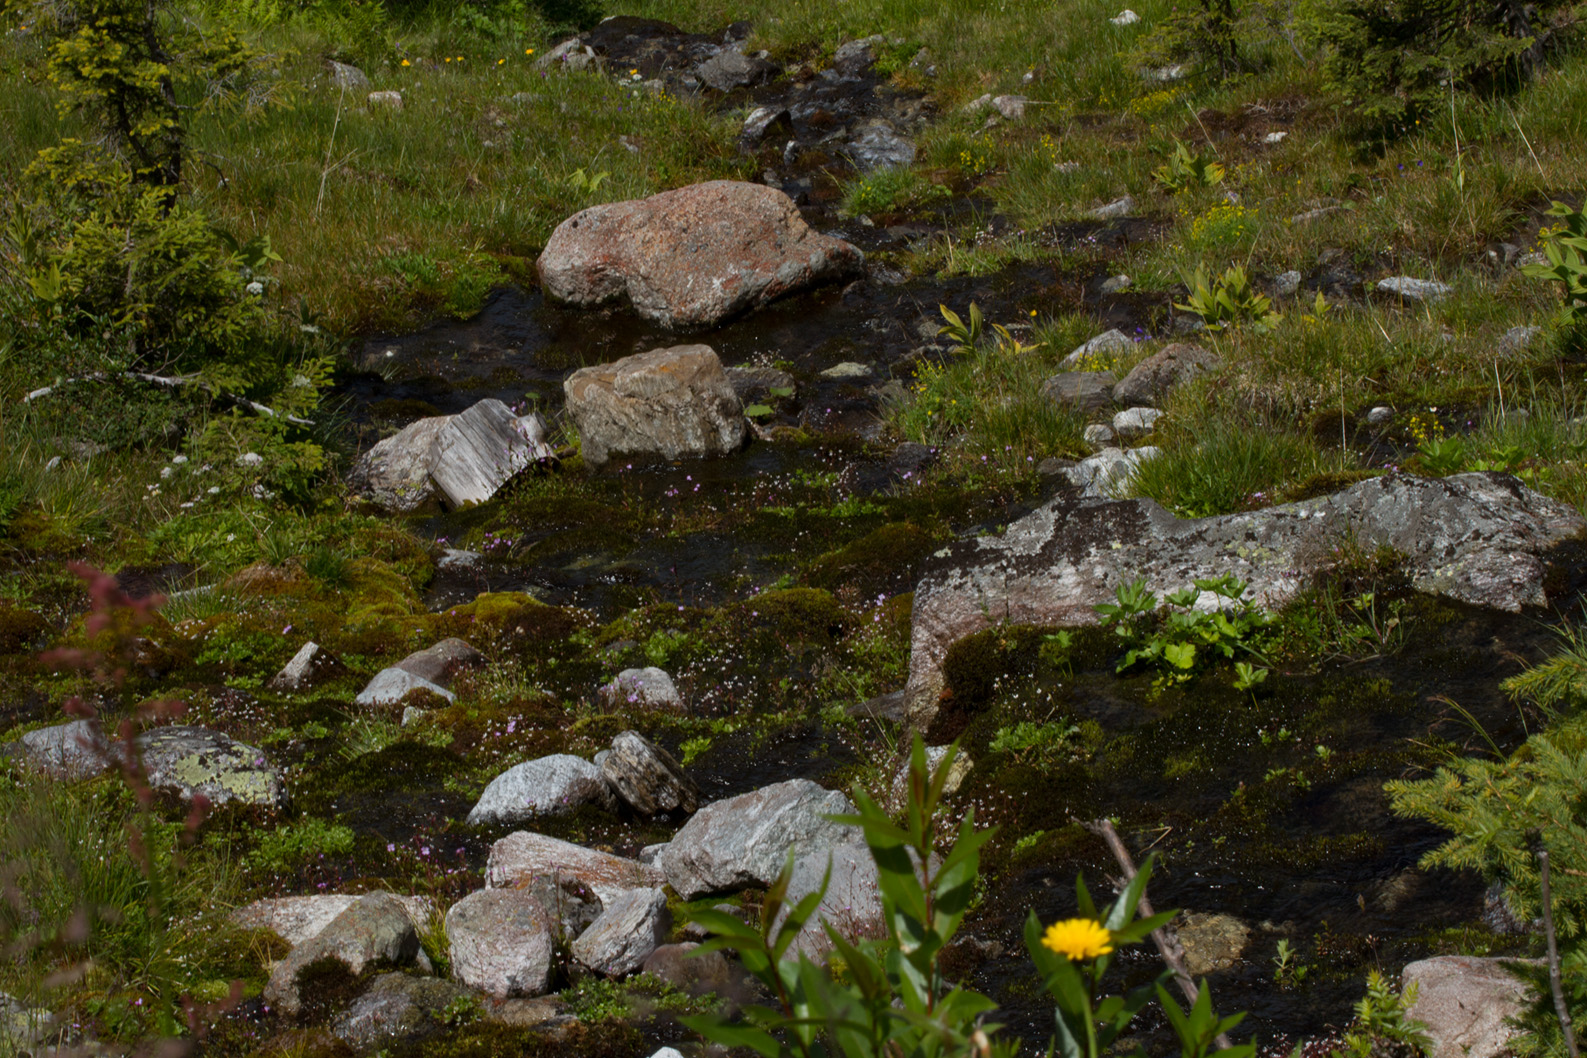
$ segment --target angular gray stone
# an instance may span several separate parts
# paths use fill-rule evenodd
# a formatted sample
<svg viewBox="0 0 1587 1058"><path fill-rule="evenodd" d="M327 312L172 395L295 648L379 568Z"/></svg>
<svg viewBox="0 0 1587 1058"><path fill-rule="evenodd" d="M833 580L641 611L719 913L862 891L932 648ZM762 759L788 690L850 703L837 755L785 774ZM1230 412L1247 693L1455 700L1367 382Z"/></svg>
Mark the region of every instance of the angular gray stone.
<svg viewBox="0 0 1587 1058"><path fill-rule="evenodd" d="M330 64L331 82L334 87L343 91L354 92L366 90L370 87L370 82L366 74L358 67L331 60Z"/></svg>
<svg viewBox="0 0 1587 1058"><path fill-rule="evenodd" d="M1053 375L1043 383L1041 393L1051 401L1069 406L1080 412L1096 412L1107 408L1112 402L1112 390L1117 378L1111 371L1066 371Z"/></svg>
<svg viewBox="0 0 1587 1058"><path fill-rule="evenodd" d="M1112 428L1121 440L1133 441L1152 432L1156 421L1163 413L1155 408L1145 407L1131 407L1115 414L1112 420Z"/></svg>
<svg viewBox="0 0 1587 1058"><path fill-rule="evenodd" d="M597 692L601 702L609 708L629 707L677 712L687 711L685 704L669 674L657 667L625 669Z"/></svg>
<svg viewBox="0 0 1587 1058"><path fill-rule="evenodd" d="M1570 506L1535 493L1507 474L1471 473L1430 480L1401 475L1372 478L1332 495L1257 511L1200 519L1179 519L1149 499L1081 501L1059 497L1011 525L1003 535L954 543L938 554L915 589L907 698L911 723L923 727L933 717L944 685L940 662L951 644L997 622L1077 627L1095 624L1097 604L1113 601L1116 587L1140 576L1158 596L1186 587L1194 579L1232 574L1249 585L1251 599L1263 609L1280 609L1329 564L1338 540L1352 538L1364 547L1389 546L1405 556L1405 568L1417 590L1509 612L1546 604L1544 552L1587 528L1587 522Z"/></svg>
<svg viewBox="0 0 1587 1058"><path fill-rule="evenodd" d="M545 441L545 423L537 413L519 417L496 398L485 398L458 415L423 418L376 444L358 458L347 478L353 490L381 508L396 512L413 511L438 496L454 508L487 502L506 481L533 463L551 460L556 455Z"/></svg>
<svg viewBox="0 0 1587 1058"><path fill-rule="evenodd" d="M484 889L471 894L452 906L445 917L453 975L469 987L500 997L543 995L547 991L555 955L556 923L538 895L532 891L509 889Z"/></svg>
<svg viewBox="0 0 1587 1058"><path fill-rule="evenodd" d="M1122 197L1090 211L1088 215L1093 219L1102 220L1110 220L1129 216L1135 208L1135 201L1131 195L1126 194Z"/></svg>
<svg viewBox="0 0 1587 1058"><path fill-rule="evenodd" d="M415 963L422 953L417 933L406 907L389 893L375 892L362 898L341 913L311 939L295 947L274 968L262 994L264 1001L288 1014L297 1014L302 1002L297 977L304 968L321 959L332 958L342 962L356 976L369 964L380 963L401 966Z"/></svg>
<svg viewBox="0 0 1587 1058"><path fill-rule="evenodd" d="M731 181L713 181L666 192L644 199L593 206L565 220L552 234L536 266L546 294L577 306L593 306L625 297L645 320L673 329L709 327L789 293L858 273L863 268L864 254L847 242L811 231L788 196L764 185Z"/></svg>
<svg viewBox="0 0 1587 1058"><path fill-rule="evenodd" d="M1218 356L1197 346L1174 342L1140 362L1113 388L1112 397L1115 402L1133 406L1157 407L1172 389L1206 373L1220 370L1222 361Z"/></svg>
<svg viewBox="0 0 1587 1058"><path fill-rule="evenodd" d="M659 864L671 886L685 898L770 884L780 872L791 849L798 856L813 855L851 838L857 829L825 819L828 814L851 814L854 808L843 794L824 789L809 780L797 779L779 783L704 806L679 831L660 856Z"/></svg>
<svg viewBox="0 0 1587 1058"><path fill-rule="evenodd" d="M825 850L801 856L796 860L787 895L788 904L792 904L820 888L830 861L831 875L827 889L811 918L794 940L795 950L819 961L832 949L832 943L821 923L828 923L850 942L883 937L886 933L876 865L864 840L856 838Z"/></svg>
<svg viewBox="0 0 1587 1058"><path fill-rule="evenodd" d="M576 370L564 383L568 412L578 428L583 458L590 466L599 467L618 454L657 455L669 460L726 455L742 446L746 430L740 399L729 381L714 350L701 344L652 350L608 364Z"/></svg>
<svg viewBox="0 0 1587 1058"><path fill-rule="evenodd" d="M1276 277L1273 284L1274 296L1280 298L1291 297L1298 292L1303 278L1300 272L1295 270L1289 270Z"/></svg>
<svg viewBox="0 0 1587 1058"><path fill-rule="evenodd" d="M771 130L778 129L784 132L792 132L791 115L788 109L762 106L752 110L746 118L739 136L739 144L746 149L752 148L760 144Z"/></svg>
<svg viewBox="0 0 1587 1058"><path fill-rule="evenodd" d="M1060 472L1070 483L1080 489L1082 497L1112 497L1128 489L1138 466L1144 461L1155 457L1159 450L1151 445L1126 451L1116 447L1108 447Z"/></svg>
<svg viewBox="0 0 1587 1058"><path fill-rule="evenodd" d="M529 820L537 816L566 814L585 804L594 804L609 810L616 808L615 799L600 770L582 758L566 754L555 754L519 764L494 778L486 788L467 817L469 825L513 823Z"/></svg>
<svg viewBox="0 0 1587 1058"><path fill-rule="evenodd" d="M1083 432L1083 439L1087 446L1094 452L1098 452L1114 446L1115 435L1111 426L1107 424L1095 423L1086 426Z"/></svg>
<svg viewBox="0 0 1587 1058"><path fill-rule="evenodd" d="M682 773L681 767L671 755L634 731L624 731L614 738L610 753L600 766L599 774L622 799L641 815L651 816L674 811L693 813L698 807L699 790L697 786Z"/></svg>
<svg viewBox="0 0 1587 1058"><path fill-rule="evenodd" d="M30 767L58 780L76 781L97 775L109 767L112 749L97 721L80 719L66 723L33 730L21 736L19 743L23 759Z"/></svg>
<svg viewBox="0 0 1587 1058"><path fill-rule="evenodd" d="M356 705L368 706L397 704L412 691L421 690L437 695L449 701L455 700L455 695L447 689L397 667L392 667L379 671L355 698Z"/></svg>
<svg viewBox="0 0 1587 1058"><path fill-rule="evenodd" d="M1017 121L1024 118L1026 106L1029 101L1027 97L1018 95L1001 95L993 98L991 104L1003 118L1012 121Z"/></svg>
<svg viewBox="0 0 1587 1058"><path fill-rule="evenodd" d="M1393 295L1405 300L1423 302L1437 302L1442 300L1452 292L1452 287L1436 281L1426 280L1403 276L1384 278L1377 283L1377 290L1381 293Z"/></svg>
<svg viewBox="0 0 1587 1058"><path fill-rule="evenodd" d="M266 685L271 690L293 692L306 690L317 684L344 674L346 670L339 660L318 644L311 641L304 644L293 657Z"/></svg>
<svg viewBox="0 0 1587 1058"><path fill-rule="evenodd" d="M153 728L138 735L135 741L151 787L173 791L184 801L191 801L195 795L203 795L213 806L234 802L278 809L285 806L288 797L282 776L260 749L237 741L216 731L194 726L171 726Z"/></svg>
<svg viewBox="0 0 1587 1058"><path fill-rule="evenodd" d="M1498 1058L1509 1053L1509 1042L1518 1031L1506 1024L1506 1019L1520 1013L1532 998L1526 986L1503 968L1503 959L1444 955L1407 964L1402 974L1402 991L1416 985L1417 996L1408 1013L1410 1018L1424 1023L1434 1043L1431 1058Z"/></svg>
<svg viewBox="0 0 1587 1058"><path fill-rule="evenodd" d="M233 911L229 917L240 928L252 930L263 929L274 933L295 947L315 937L339 915L360 900L363 896L352 894L314 894L260 899ZM395 898L408 914L416 929L429 921L434 911L434 905L428 897L395 895Z"/></svg>
<svg viewBox="0 0 1587 1058"><path fill-rule="evenodd" d="M1067 371L1089 366L1085 361L1110 353L1121 353L1133 349L1135 343L1119 329L1112 329L1090 339L1073 350L1060 362L1060 367Z"/></svg>
<svg viewBox="0 0 1587 1058"><path fill-rule="evenodd" d="M1104 296L1109 296L1120 293L1129 289L1133 282L1131 277L1125 274L1119 274L1108 278L1100 285L1099 292Z"/></svg>
<svg viewBox="0 0 1587 1058"><path fill-rule="evenodd" d="M1542 328L1535 325L1518 325L1507 330L1497 343L1497 349L1501 354L1510 355L1526 351L1542 332Z"/></svg>
<svg viewBox="0 0 1587 1058"><path fill-rule="evenodd" d="M514 888L527 886L536 878L568 878L584 883L605 903L628 889L660 887L667 879L656 867L538 834L521 831L506 836L492 846L486 863L486 885L493 888Z"/></svg>
<svg viewBox="0 0 1587 1058"><path fill-rule="evenodd" d="M589 971L616 978L636 972L665 939L671 925L665 891L659 888L628 890L606 902L601 915L572 943L571 951L575 961Z"/></svg>
<svg viewBox="0 0 1587 1058"><path fill-rule="evenodd" d="M833 68L846 77L859 74L875 62L874 47L885 43L885 38L880 35L872 35L863 38L846 42L836 48L833 59Z"/></svg>
<svg viewBox="0 0 1587 1058"><path fill-rule="evenodd" d="M694 75L706 86L720 92L727 92L761 83L774 75L777 68L774 64L764 59L744 55L741 44L726 45L694 68Z"/></svg>
<svg viewBox="0 0 1587 1058"><path fill-rule="evenodd" d="M915 143L885 119L875 118L856 125L842 149L857 170L863 173L884 169L910 166L915 161L917 150Z"/></svg>
<svg viewBox="0 0 1587 1058"><path fill-rule="evenodd" d="M641 967L642 971L668 983L687 994L698 995L709 993L725 994L735 981L730 965L719 950L700 955L693 954L699 945L693 942L660 945L648 956Z"/></svg>
<svg viewBox="0 0 1587 1058"><path fill-rule="evenodd" d="M1109 19L1110 23L1116 26L1122 27L1134 24L1140 21L1140 16L1132 10L1126 8L1120 11L1118 15L1114 16Z"/></svg>
<svg viewBox="0 0 1587 1058"><path fill-rule="evenodd" d="M456 1000L468 994L467 990L454 983L432 977L418 977L400 973L386 973L375 977L368 989L331 1023L331 1034L355 1049L372 1050L393 1042L423 1038L443 1030L445 1010Z"/></svg>
<svg viewBox="0 0 1587 1058"><path fill-rule="evenodd" d="M396 705L410 692L421 689L438 695L450 701L456 698L449 688L455 676L465 670L479 668L485 664L485 657L463 639L452 637L413 653L377 674L354 700L360 706Z"/></svg>
<svg viewBox="0 0 1587 1058"><path fill-rule="evenodd" d="M366 104L372 109L385 109L402 110L404 105L403 97L399 91L389 90L371 92L366 98Z"/></svg>
<svg viewBox="0 0 1587 1058"><path fill-rule="evenodd" d="M823 370L819 373L820 377L833 380L845 380L867 378L873 373L870 365L849 361L845 361Z"/></svg>

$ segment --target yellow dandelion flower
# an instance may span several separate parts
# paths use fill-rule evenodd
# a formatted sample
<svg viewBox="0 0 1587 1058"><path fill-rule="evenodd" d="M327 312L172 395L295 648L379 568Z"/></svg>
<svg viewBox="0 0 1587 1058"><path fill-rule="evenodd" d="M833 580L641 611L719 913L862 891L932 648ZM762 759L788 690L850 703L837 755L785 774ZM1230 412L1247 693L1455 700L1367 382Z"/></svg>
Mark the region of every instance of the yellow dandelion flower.
<svg viewBox="0 0 1587 1058"><path fill-rule="evenodd" d="M1075 918L1055 923L1046 930L1042 942L1045 947L1071 960L1079 960L1095 958L1112 952L1111 937L1109 931L1095 920L1086 918Z"/></svg>
<svg viewBox="0 0 1587 1058"><path fill-rule="evenodd" d="M532 55L535 49L530 48L525 50L525 55Z"/></svg>
<svg viewBox="0 0 1587 1058"><path fill-rule="evenodd" d="M504 59L499 59L498 61L498 65L504 65L506 60Z"/></svg>
<svg viewBox="0 0 1587 1058"><path fill-rule="evenodd" d="M410 61L404 58L401 63L402 66L406 67L410 65Z"/></svg>
<svg viewBox="0 0 1587 1058"><path fill-rule="evenodd" d="M446 57L444 61L448 63L452 62L452 58L450 57Z"/></svg>

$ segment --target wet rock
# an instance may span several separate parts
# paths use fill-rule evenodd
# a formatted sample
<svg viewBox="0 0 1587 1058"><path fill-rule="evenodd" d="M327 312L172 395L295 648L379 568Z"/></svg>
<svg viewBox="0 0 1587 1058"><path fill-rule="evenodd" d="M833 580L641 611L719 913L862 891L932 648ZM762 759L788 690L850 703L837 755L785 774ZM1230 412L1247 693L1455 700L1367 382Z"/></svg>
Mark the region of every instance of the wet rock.
<svg viewBox="0 0 1587 1058"><path fill-rule="evenodd" d="M785 108L768 107L764 106L755 109L747 116L739 136L739 145L746 149L752 149L757 146L774 130L786 134L792 132L792 120L790 112Z"/></svg>
<svg viewBox="0 0 1587 1058"><path fill-rule="evenodd" d="M1381 279L1377 285L1377 290L1382 293L1396 296L1404 300L1430 303L1443 300L1451 293L1453 288L1440 282L1403 276Z"/></svg>
<svg viewBox="0 0 1587 1058"><path fill-rule="evenodd" d="M890 476L903 480L917 478L935 461L936 451L933 447L919 442L903 442L896 448L888 461L887 469Z"/></svg>
<svg viewBox="0 0 1587 1058"><path fill-rule="evenodd" d="M195 795L203 795L213 806L234 802L279 810L287 803L286 787L279 771L270 763L261 750L214 731L193 725L151 728L135 739L150 786L175 792L183 801L191 801Z"/></svg>
<svg viewBox="0 0 1587 1058"><path fill-rule="evenodd" d="M667 880L659 869L639 862L590 849L543 835L520 831L509 835L493 844L487 859L486 885L493 888L514 888L526 885L536 878L570 878L584 883L605 903L626 890L661 886Z"/></svg>
<svg viewBox="0 0 1587 1058"><path fill-rule="evenodd" d="M575 961L585 969L611 977L623 977L640 969L646 960L665 939L671 925L665 891L659 888L627 890L605 903L605 910L572 944L571 951Z"/></svg>
<svg viewBox="0 0 1587 1058"><path fill-rule="evenodd" d="M24 734L13 746L18 747L21 757L31 768L60 781L76 781L94 776L105 770L110 764L112 750L97 721L80 719L71 722L33 730Z"/></svg>
<svg viewBox="0 0 1587 1058"><path fill-rule="evenodd" d="M366 74L359 68L355 66L334 61L329 62L332 86L342 91L353 92L367 90L370 86L370 82Z"/></svg>
<svg viewBox="0 0 1587 1058"><path fill-rule="evenodd" d="M270 931L295 947L315 937L342 913L362 899L360 894L315 894L259 899L232 912L229 918L240 927L251 930L261 929ZM393 895L417 928L423 923L428 922L435 909L428 897Z"/></svg>
<svg viewBox="0 0 1587 1058"><path fill-rule="evenodd" d="M1171 390L1203 374L1220 370L1222 362L1218 356L1198 346L1174 342L1136 365L1112 390L1112 399L1121 404L1155 407L1162 403Z"/></svg>
<svg viewBox="0 0 1587 1058"><path fill-rule="evenodd" d="M446 925L453 975L467 986L499 997L540 996L548 990L555 948L554 921L538 894L528 890L484 889L463 898L447 912Z"/></svg>
<svg viewBox="0 0 1587 1058"><path fill-rule="evenodd" d="M1094 453L1115 446L1115 435L1111 425L1096 423L1086 426L1083 432L1083 441Z"/></svg>
<svg viewBox="0 0 1587 1058"><path fill-rule="evenodd" d="M1069 406L1080 412L1089 413L1103 410L1112 403L1112 391L1117 378L1111 371L1071 371L1055 374L1042 384L1042 394L1051 401Z"/></svg>
<svg viewBox="0 0 1587 1058"><path fill-rule="evenodd" d="M872 35L865 38L849 41L838 46L834 53L832 67L841 75L847 77L857 76L875 63L874 48L886 42L882 35Z"/></svg>
<svg viewBox="0 0 1587 1058"><path fill-rule="evenodd" d="M262 995L265 1002L288 1014L297 1014L302 1002L298 980L299 972L314 963L327 958L341 961L355 976L370 964L411 965L423 954L413 922L403 904L388 893L374 892L362 898L341 913L312 938L296 947L274 967Z"/></svg>
<svg viewBox="0 0 1587 1058"><path fill-rule="evenodd" d="M387 973L375 977L368 989L331 1023L331 1034L355 1049L366 1050L396 1042L423 1038L441 1031L444 1026L444 1013L451 1004L469 993L457 984L432 977L417 977L399 973Z"/></svg>
<svg viewBox="0 0 1587 1058"><path fill-rule="evenodd" d="M1496 348L1501 355L1512 355L1526 351L1542 333L1542 328L1535 325L1522 325L1509 328L1498 342Z"/></svg>
<svg viewBox="0 0 1587 1058"><path fill-rule="evenodd" d="M644 973L651 975L690 995L702 995L708 993L723 994L734 985L735 979L728 962L721 952L714 951L699 955L691 955L700 946L693 942L660 945L647 957L641 968Z"/></svg>
<svg viewBox="0 0 1587 1058"><path fill-rule="evenodd" d="M1030 102L1027 97L1018 95L1001 95L991 99L991 104L1003 118L1012 121L1022 120L1025 114L1026 105Z"/></svg>
<svg viewBox="0 0 1587 1058"><path fill-rule="evenodd" d="M1285 298L1293 296L1298 292L1303 278L1300 272L1295 270L1290 270L1281 274L1274 279L1273 286L1273 293L1276 298Z"/></svg>
<svg viewBox="0 0 1587 1058"><path fill-rule="evenodd" d="M1161 411L1148 407L1133 407L1116 413L1112 421L1112 428L1121 440L1128 442L1136 440L1152 432L1156 422L1162 415Z"/></svg>
<svg viewBox="0 0 1587 1058"><path fill-rule="evenodd" d="M871 377L872 371L870 365L849 361L845 361L828 368L820 372L820 377L833 380L848 380L866 378Z"/></svg>
<svg viewBox="0 0 1587 1058"><path fill-rule="evenodd" d="M1236 965L1242 958L1249 941L1250 927L1236 917L1223 914L1187 913L1176 921L1176 934L1183 949L1186 968L1193 976L1201 976Z"/></svg>
<svg viewBox="0 0 1587 1058"><path fill-rule="evenodd" d="M269 689L284 692L295 692L302 691L345 674L347 670L337 658L315 642L311 641L304 644L288 663L265 684Z"/></svg>
<svg viewBox="0 0 1587 1058"><path fill-rule="evenodd" d="M1073 350L1060 362L1060 367L1067 371L1088 366L1088 362L1112 354L1120 354L1132 350L1135 343L1119 329L1112 329L1090 339Z"/></svg>
<svg viewBox="0 0 1587 1058"><path fill-rule="evenodd" d="M640 317L670 329L709 327L789 293L860 272L864 254L846 242L811 231L785 193L759 184L714 180L646 198L591 207L564 221L553 233L536 266L546 294L577 306L592 306L626 297Z"/></svg>
<svg viewBox="0 0 1587 1058"><path fill-rule="evenodd" d="M888 120L877 118L858 124L851 132L848 142L842 149L856 169L863 174L883 169L909 166L914 162L917 152L914 142L903 134Z"/></svg>
<svg viewBox="0 0 1587 1058"><path fill-rule="evenodd" d="M474 568L479 565L483 557L479 552L450 548L443 548L440 557L435 564L438 572L460 572Z"/></svg>
<svg viewBox="0 0 1587 1058"><path fill-rule="evenodd" d="M1129 216L1135 208L1135 201L1131 195L1126 194L1122 197L1090 211L1088 215L1093 219L1102 220L1110 220Z"/></svg>
<svg viewBox="0 0 1587 1058"><path fill-rule="evenodd" d="M1282 607L1331 562L1337 540L1350 537L1365 547L1389 546L1404 556L1404 568L1416 590L1510 612L1547 604L1543 553L1587 527L1575 509L1526 488L1508 474L1472 473L1431 480L1399 475L1373 478L1331 495L1251 512L1200 519L1178 519L1150 499L1079 501L1061 496L1014 523L1001 536L956 542L940 553L917 586L914 601L908 703L911 723L928 724L944 686L940 664L950 644L987 627L992 615L1002 623L1076 627L1096 623L1095 604L1113 601L1116 586L1140 576L1159 596L1186 587L1194 579L1232 574L1249 585L1254 604L1270 611Z"/></svg>
<svg viewBox="0 0 1587 1058"><path fill-rule="evenodd" d="M599 774L622 799L641 815L652 816L674 811L692 813L698 808L698 787L682 773L681 767L671 755L634 731L624 731L613 740L610 753L601 765Z"/></svg>
<svg viewBox="0 0 1587 1058"><path fill-rule="evenodd" d="M384 109L401 110L405 105L400 91L386 90L371 92L366 98L366 104L372 109Z"/></svg>
<svg viewBox="0 0 1587 1058"><path fill-rule="evenodd" d="M366 707L397 704L410 692L421 689L450 700L455 697L449 688L455 676L460 672L481 667L485 664L485 657L462 639L452 637L412 654L377 674L355 698L355 704Z"/></svg>
<svg viewBox="0 0 1587 1058"><path fill-rule="evenodd" d="M1496 1058L1509 1053L1509 1042L1519 1031L1507 1024L1507 1019L1520 1013L1533 999L1528 988L1503 968L1504 959L1461 956L1441 956L1407 964L1402 974L1402 989L1417 988L1417 998L1408 1011L1409 1018L1423 1022L1434 1043L1431 1058Z"/></svg>
<svg viewBox="0 0 1587 1058"><path fill-rule="evenodd" d="M467 817L469 825L519 823L541 815L565 815L586 803L612 810L617 806L611 790L602 777L602 771L582 758L566 754L555 754L519 764L492 779Z"/></svg>
<svg viewBox="0 0 1587 1058"><path fill-rule="evenodd" d="M354 492L384 510L399 512L413 511L440 496L455 508L486 502L504 482L533 463L554 459L554 453L545 440L545 423L537 413L519 417L500 401L489 397L457 415L422 418L373 446L356 461L347 479Z"/></svg>
<svg viewBox="0 0 1587 1058"><path fill-rule="evenodd" d="M715 351L704 345L686 345L654 350L604 365L579 369L564 382L567 408L578 429L583 457L590 466L600 467L616 454L654 454L670 460L726 455L742 446L746 429L740 399L725 374Z"/></svg>
<svg viewBox="0 0 1587 1058"><path fill-rule="evenodd" d="M684 899L771 883L780 871L790 850L802 857L847 840L856 830L824 819L827 814L852 813L853 807L843 794L826 790L809 781L797 778L706 805L676 834L659 859L668 882Z"/></svg>
<svg viewBox="0 0 1587 1058"><path fill-rule="evenodd" d="M740 44L725 46L714 55L695 67L693 73L706 86L719 92L727 92L763 83L775 76L777 69L776 65L764 59L745 55Z"/></svg>
<svg viewBox="0 0 1587 1058"><path fill-rule="evenodd" d="M686 706L670 675L658 667L625 668L609 683L601 687L597 693L599 699L607 708L618 709L627 707L674 712L686 712Z"/></svg>

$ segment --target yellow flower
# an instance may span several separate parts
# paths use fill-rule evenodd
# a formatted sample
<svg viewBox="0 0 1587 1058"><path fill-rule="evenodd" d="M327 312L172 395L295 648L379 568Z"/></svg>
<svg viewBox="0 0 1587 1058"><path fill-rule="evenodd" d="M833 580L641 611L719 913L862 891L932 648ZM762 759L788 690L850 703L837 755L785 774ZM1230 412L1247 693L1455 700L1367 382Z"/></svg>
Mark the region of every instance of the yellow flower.
<svg viewBox="0 0 1587 1058"><path fill-rule="evenodd" d="M530 48L525 50L525 55L532 55L535 49Z"/></svg>
<svg viewBox="0 0 1587 1058"><path fill-rule="evenodd" d="M1108 954L1113 951L1109 931L1094 919L1076 918L1055 923L1046 930L1042 942L1045 947L1071 960L1089 959Z"/></svg>
<svg viewBox="0 0 1587 1058"><path fill-rule="evenodd" d="M451 57L446 57L444 61L448 63L452 62L452 61Z"/></svg>
<svg viewBox="0 0 1587 1058"><path fill-rule="evenodd" d="M499 59L498 61L498 65L504 65L505 63L505 59Z"/></svg>
<svg viewBox="0 0 1587 1058"><path fill-rule="evenodd" d="M404 58L401 63L402 66L406 67L410 65L410 61Z"/></svg>

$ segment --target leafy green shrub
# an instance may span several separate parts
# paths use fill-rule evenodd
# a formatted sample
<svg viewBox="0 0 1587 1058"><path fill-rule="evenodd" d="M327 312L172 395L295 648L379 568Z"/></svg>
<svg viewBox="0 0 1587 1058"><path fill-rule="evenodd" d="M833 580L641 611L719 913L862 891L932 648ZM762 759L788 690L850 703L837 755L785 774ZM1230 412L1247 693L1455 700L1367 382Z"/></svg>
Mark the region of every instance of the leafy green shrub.
<svg viewBox="0 0 1587 1058"><path fill-rule="evenodd" d="M293 873L321 854L333 856L346 855L353 850L355 836L350 828L315 817L309 817L297 822L282 824L262 838L247 858L249 868L268 873Z"/></svg>
<svg viewBox="0 0 1587 1058"><path fill-rule="evenodd" d="M1144 577L1116 588L1116 602L1094 607L1102 616L1101 625L1113 628L1126 650L1116 669L1121 673L1141 663L1163 670L1165 679L1176 682L1190 678L1208 657L1232 660L1237 651L1261 658L1260 641L1270 619L1244 597L1248 586L1231 575L1193 580L1193 586L1166 595L1161 601L1172 609L1160 614L1158 597L1147 589ZM1246 690L1265 678L1247 665L1238 676ZM1204 592L1215 596L1219 609L1203 610L1194 608Z"/></svg>
<svg viewBox="0 0 1587 1058"><path fill-rule="evenodd" d="M1541 59L1541 46L1550 29L1544 20L1575 6L1572 0L1541 0L1525 5L1476 0L1305 0L1299 22L1310 39L1328 49L1323 72L1355 114L1381 126L1399 124L1441 106L1447 106L1453 89L1486 89L1518 78Z"/></svg>
<svg viewBox="0 0 1587 1058"><path fill-rule="evenodd" d="M1576 328L1587 322L1587 213L1557 201L1552 204L1546 215L1559 218L1559 223L1546 229L1543 250L1549 264L1532 264L1523 267L1522 272L1531 277L1560 282L1564 289L1564 303L1559 316L1561 323L1567 327Z"/></svg>
<svg viewBox="0 0 1587 1058"><path fill-rule="evenodd" d="M1252 289L1243 265L1232 265L1213 281L1201 266L1191 275L1182 277L1189 291L1186 303L1175 303L1175 308L1194 313L1200 317L1209 330L1221 330L1232 325L1249 324L1258 333L1269 331L1279 323L1282 317L1272 307L1270 299Z"/></svg>
<svg viewBox="0 0 1587 1058"><path fill-rule="evenodd" d="M1226 78L1248 67L1240 49L1240 40L1249 38L1250 19L1245 9L1257 6L1247 2L1237 6L1235 0L1188 0L1174 6L1151 32L1142 38L1135 49L1135 57L1144 64L1157 66L1187 62L1217 68L1220 75Z"/></svg>
<svg viewBox="0 0 1587 1058"><path fill-rule="evenodd" d="M1074 741L1081 733L1080 726L1028 721L1022 721L1014 725L998 729L988 747L994 752L1008 753L1016 762L1042 768L1050 767L1077 755Z"/></svg>
<svg viewBox="0 0 1587 1058"><path fill-rule="evenodd" d="M1179 192L1202 187L1210 187L1221 183L1225 175L1225 168L1210 156L1199 152L1192 153L1183 142L1176 139L1174 148L1163 165L1152 172L1153 179L1161 187L1171 192Z"/></svg>
<svg viewBox="0 0 1587 1058"><path fill-rule="evenodd" d="M1346 1058L1414 1058L1431 1052L1433 1044L1424 1024L1409 1019L1409 1011L1416 1001L1419 984L1412 982L1402 994L1375 968L1368 973L1366 995L1356 1004L1354 1020L1344 1036L1344 1048L1336 1053Z"/></svg>

